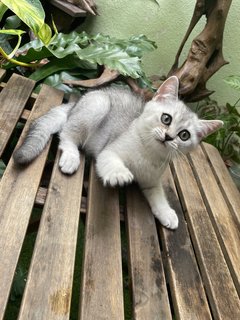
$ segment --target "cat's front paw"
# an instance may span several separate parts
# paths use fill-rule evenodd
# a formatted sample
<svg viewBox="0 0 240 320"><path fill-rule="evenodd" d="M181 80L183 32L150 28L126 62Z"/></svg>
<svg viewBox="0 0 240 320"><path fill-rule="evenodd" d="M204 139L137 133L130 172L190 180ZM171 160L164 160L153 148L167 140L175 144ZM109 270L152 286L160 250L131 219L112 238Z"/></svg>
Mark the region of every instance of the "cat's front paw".
<svg viewBox="0 0 240 320"><path fill-rule="evenodd" d="M179 221L176 213L172 208L168 208L166 211L165 209L163 213L156 212L158 211L153 212L156 217L164 227L171 229L177 229Z"/></svg>
<svg viewBox="0 0 240 320"><path fill-rule="evenodd" d="M109 170L109 172L103 176L102 175L103 184L106 185L104 186L109 185L113 187L117 185L122 186L126 184L128 184L132 182L134 178L133 174L132 174L128 168L124 167L121 168L113 170Z"/></svg>
<svg viewBox="0 0 240 320"><path fill-rule="evenodd" d="M79 152L75 153L73 152L63 151L60 158L59 162L59 166L62 172L66 174L73 174L78 168L80 164L80 159Z"/></svg>

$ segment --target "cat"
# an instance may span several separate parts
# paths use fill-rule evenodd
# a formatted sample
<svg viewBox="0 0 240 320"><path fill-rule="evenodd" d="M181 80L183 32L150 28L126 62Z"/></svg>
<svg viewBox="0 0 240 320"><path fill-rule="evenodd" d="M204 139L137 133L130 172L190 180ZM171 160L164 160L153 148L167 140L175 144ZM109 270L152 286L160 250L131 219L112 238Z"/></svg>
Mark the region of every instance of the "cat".
<svg viewBox="0 0 240 320"><path fill-rule="evenodd" d="M141 97L133 93L130 89L109 87L88 92L76 103L63 104L52 109L46 114L37 119L31 126L26 138L22 145L14 153L14 161L19 164L25 164L30 162L39 155L46 145L51 135L58 132L60 140L59 147L61 151L59 166L62 172L66 174L72 174L78 169L80 162L79 146L96 159L96 170L104 185L114 186L128 184L134 180L137 181L150 206L153 213L163 226L175 230L178 226L178 218L175 212L170 206L165 195L161 182L161 177L168 164L175 156L187 153L196 148L202 139L222 126L223 122L219 120L202 120L183 103L178 98L179 79L175 76L171 76L160 86L151 101L145 103Z"/></svg>

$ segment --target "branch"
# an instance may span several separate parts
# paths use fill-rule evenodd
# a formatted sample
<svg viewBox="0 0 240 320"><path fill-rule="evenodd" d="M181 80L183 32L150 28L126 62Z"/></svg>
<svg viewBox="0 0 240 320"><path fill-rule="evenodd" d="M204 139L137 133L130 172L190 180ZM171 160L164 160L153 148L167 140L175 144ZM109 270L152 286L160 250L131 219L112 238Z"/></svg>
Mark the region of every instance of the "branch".
<svg viewBox="0 0 240 320"><path fill-rule="evenodd" d="M81 80L66 80L62 82L65 84L77 86L80 86L88 88L92 88L100 86L105 84L116 79L119 75L119 72L115 70L111 70L106 67L105 67L103 72L100 77L95 79Z"/></svg>
<svg viewBox="0 0 240 320"><path fill-rule="evenodd" d="M68 2L73 4L90 13L94 15L98 15L98 13L96 9L96 6L94 0L65 0Z"/></svg>
<svg viewBox="0 0 240 320"><path fill-rule="evenodd" d="M180 88L179 93L186 100L191 101L208 96L213 92L206 89L206 81L218 70L224 65L228 63L223 58L222 48L223 44L223 35L226 18L231 4L231 0L197 0L197 2L190 25L177 53L174 64L169 73L169 75L176 75L180 81ZM205 14L207 18L207 22L203 30L193 41L186 60L184 62L180 68L178 68L178 59L184 44L193 28L203 14Z"/></svg>

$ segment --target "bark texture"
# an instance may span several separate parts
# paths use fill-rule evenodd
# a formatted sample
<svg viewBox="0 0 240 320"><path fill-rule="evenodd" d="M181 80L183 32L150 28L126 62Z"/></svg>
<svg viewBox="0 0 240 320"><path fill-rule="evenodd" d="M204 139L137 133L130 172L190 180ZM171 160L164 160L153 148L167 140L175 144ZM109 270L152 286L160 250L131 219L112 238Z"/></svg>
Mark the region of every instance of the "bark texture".
<svg viewBox="0 0 240 320"><path fill-rule="evenodd" d="M206 83L210 77L224 65L228 63L223 56L223 36L226 19L232 0L197 0L191 21L189 27L176 55L175 61L168 75L176 75L180 81L180 94L185 100L192 101L198 101L210 95L214 91L209 91L206 87ZM206 25L200 34L193 40L187 57L183 64L179 68L179 58L186 42L193 29L203 15L206 15Z"/></svg>

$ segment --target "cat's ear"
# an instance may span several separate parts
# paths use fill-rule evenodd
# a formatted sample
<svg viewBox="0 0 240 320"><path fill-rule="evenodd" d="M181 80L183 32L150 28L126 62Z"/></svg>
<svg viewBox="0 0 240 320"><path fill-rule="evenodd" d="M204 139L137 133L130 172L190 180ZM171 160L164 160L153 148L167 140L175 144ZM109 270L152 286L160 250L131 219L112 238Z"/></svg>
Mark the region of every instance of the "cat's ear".
<svg viewBox="0 0 240 320"><path fill-rule="evenodd" d="M166 99L169 100L173 100L173 101L178 99L178 95L179 81L177 77L176 76L172 76L168 78L168 79L164 81L155 94L153 98L153 101L161 101Z"/></svg>
<svg viewBox="0 0 240 320"><path fill-rule="evenodd" d="M199 120L200 126L199 124L199 129L197 133L198 136L200 140L204 139L206 137L216 131L224 125L223 121L219 120Z"/></svg>

